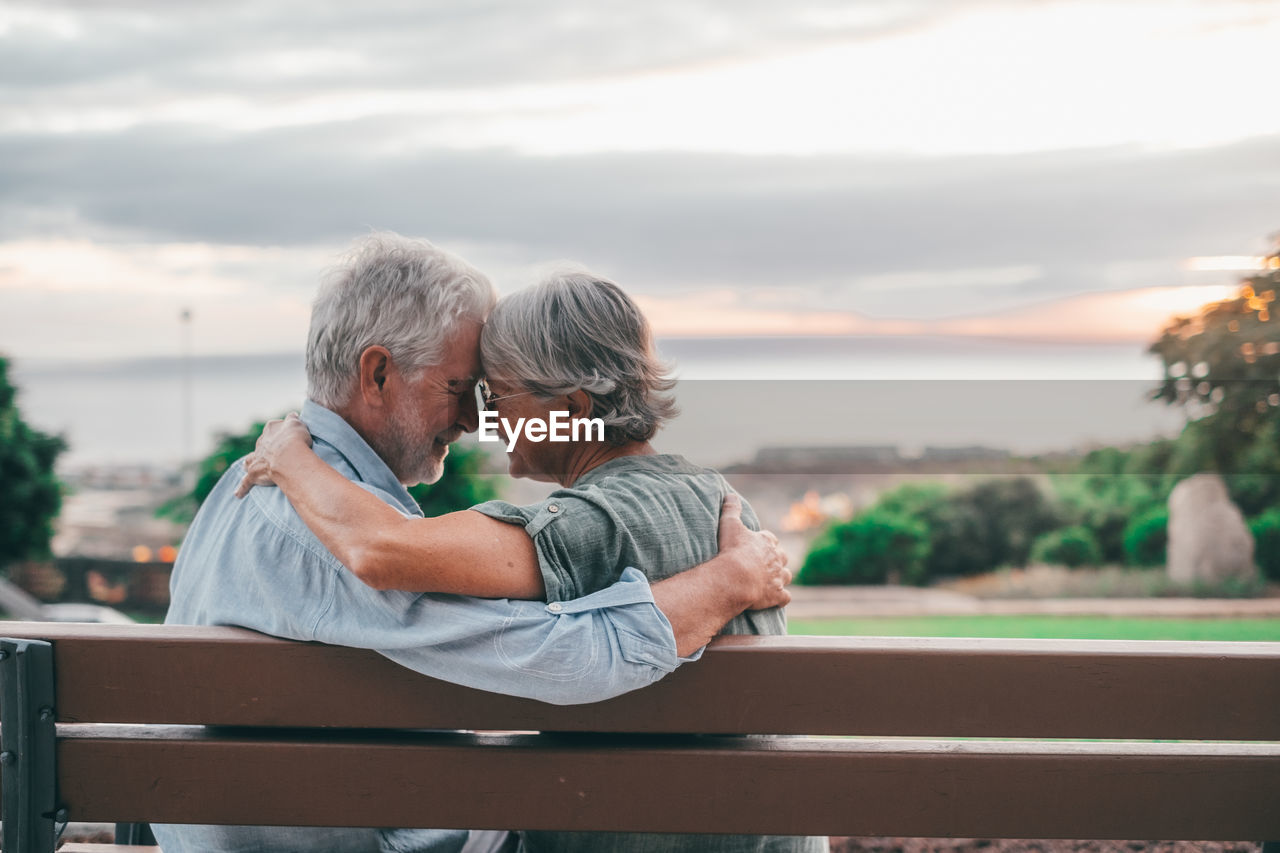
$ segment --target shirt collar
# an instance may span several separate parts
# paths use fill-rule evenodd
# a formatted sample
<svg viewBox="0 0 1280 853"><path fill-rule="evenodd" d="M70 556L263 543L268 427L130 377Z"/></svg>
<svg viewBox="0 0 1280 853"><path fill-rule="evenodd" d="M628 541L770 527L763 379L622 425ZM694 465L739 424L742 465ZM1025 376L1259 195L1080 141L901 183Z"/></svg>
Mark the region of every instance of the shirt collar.
<svg viewBox="0 0 1280 853"><path fill-rule="evenodd" d="M333 448L355 471L358 480L382 490L393 497L402 510L411 514L421 516L421 510L416 502L387 465L358 433L340 415L309 399L303 405L300 416L316 441L321 441Z"/></svg>

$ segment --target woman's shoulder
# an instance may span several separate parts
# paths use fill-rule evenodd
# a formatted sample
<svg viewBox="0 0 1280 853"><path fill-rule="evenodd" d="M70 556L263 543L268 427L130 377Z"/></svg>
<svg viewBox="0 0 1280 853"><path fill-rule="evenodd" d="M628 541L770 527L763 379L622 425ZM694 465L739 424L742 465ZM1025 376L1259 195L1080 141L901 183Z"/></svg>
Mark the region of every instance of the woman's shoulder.
<svg viewBox="0 0 1280 853"><path fill-rule="evenodd" d="M652 454L615 459L594 469L574 484L573 490L581 489L594 500L621 506L632 504L651 507L657 502L669 510L689 512L701 507L717 518L724 497L736 491L720 472L712 468L698 465L677 454ZM756 530L758 523L754 512L744 498L743 517L748 526Z"/></svg>

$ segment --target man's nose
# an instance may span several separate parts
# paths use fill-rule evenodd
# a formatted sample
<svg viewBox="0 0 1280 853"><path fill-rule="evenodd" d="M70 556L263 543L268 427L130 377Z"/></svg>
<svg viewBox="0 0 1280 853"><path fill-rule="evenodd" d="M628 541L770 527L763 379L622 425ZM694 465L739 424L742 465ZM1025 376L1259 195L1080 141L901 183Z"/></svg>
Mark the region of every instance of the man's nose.
<svg viewBox="0 0 1280 853"><path fill-rule="evenodd" d="M463 395L460 401L458 419L457 424L467 433L474 432L478 427L478 407L475 393Z"/></svg>

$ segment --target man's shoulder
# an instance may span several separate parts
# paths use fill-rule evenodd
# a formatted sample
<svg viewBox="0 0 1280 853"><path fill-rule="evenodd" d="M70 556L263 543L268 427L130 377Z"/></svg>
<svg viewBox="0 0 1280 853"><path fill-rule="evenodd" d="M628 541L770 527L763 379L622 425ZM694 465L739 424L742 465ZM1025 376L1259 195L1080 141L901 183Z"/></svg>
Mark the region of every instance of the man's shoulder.
<svg viewBox="0 0 1280 853"><path fill-rule="evenodd" d="M317 620L322 617L332 596L334 578L343 571L340 563L305 526L279 488L255 486L244 498L236 498L235 491L245 473L242 459L229 466L202 505L183 542L171 579L171 603L167 621L183 624L235 624L283 637L311 640Z"/></svg>
<svg viewBox="0 0 1280 853"><path fill-rule="evenodd" d="M280 489L256 485L244 498L236 497L235 492L245 473L243 458L230 465L201 505L189 529L179 556L180 564L194 558L204 560L214 553L236 552L241 559L254 554L277 556L282 547L298 548L325 562L336 561L308 529ZM336 452L327 452L317 445L317 452L346 477L353 478L354 472Z"/></svg>

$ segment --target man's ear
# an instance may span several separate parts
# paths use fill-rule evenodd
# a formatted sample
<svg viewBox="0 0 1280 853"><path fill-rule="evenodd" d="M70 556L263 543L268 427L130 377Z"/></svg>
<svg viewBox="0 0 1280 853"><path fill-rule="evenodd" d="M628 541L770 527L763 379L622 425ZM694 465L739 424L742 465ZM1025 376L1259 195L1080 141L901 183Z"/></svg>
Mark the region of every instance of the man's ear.
<svg viewBox="0 0 1280 853"><path fill-rule="evenodd" d="M592 411L592 401L590 395L582 389L577 389L566 396L568 408L570 418L590 418Z"/></svg>
<svg viewBox="0 0 1280 853"><path fill-rule="evenodd" d="M359 390L364 403L371 408L380 408L385 405L386 382L395 368L389 350L381 346L370 346L361 353L359 364Z"/></svg>

